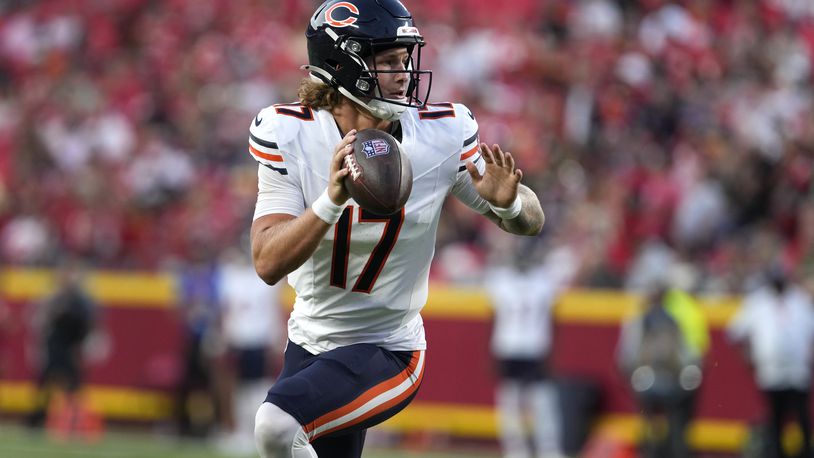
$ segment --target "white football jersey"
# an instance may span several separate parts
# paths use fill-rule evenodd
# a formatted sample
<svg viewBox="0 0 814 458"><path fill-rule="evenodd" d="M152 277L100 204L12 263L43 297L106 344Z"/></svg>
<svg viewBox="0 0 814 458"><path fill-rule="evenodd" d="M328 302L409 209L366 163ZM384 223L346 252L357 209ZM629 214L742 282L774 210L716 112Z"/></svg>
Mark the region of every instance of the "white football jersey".
<svg viewBox="0 0 814 458"><path fill-rule="evenodd" d="M536 359L549 355L552 343L552 310L558 297L569 285L579 269L580 261L573 250L563 246L550 251L541 265L526 270L507 266L494 268L488 273L485 285L495 312L491 344L492 353L499 358L508 359Z"/></svg>
<svg viewBox="0 0 814 458"><path fill-rule="evenodd" d="M488 203L476 193L464 164L472 160L482 174L485 166L479 152L478 126L470 111L463 104L432 104L424 110L409 109L400 118L403 148L412 165L413 177L412 192L402 212L386 217L369 214L350 199L338 224L328 231L312 256L287 277L296 292L296 301L288 324L290 340L315 354L355 343L371 343L393 351L424 350L426 345L420 311L427 299L429 270L434 251L437 227L442 206L448 194L452 193L468 206L481 213L488 212ZM327 188L332 152L342 138L333 116L326 110L315 110L296 104L277 104L261 110L250 127L249 151L259 162L259 193L254 219L276 212L300 216Z"/></svg>
<svg viewBox="0 0 814 458"><path fill-rule="evenodd" d="M282 336L282 320L279 300L281 285L267 286L258 278L250 264L228 262L222 265L219 271L219 291L221 302L224 306L223 325L224 338L232 347L240 349L255 348L268 348L271 344L283 341Z"/></svg>

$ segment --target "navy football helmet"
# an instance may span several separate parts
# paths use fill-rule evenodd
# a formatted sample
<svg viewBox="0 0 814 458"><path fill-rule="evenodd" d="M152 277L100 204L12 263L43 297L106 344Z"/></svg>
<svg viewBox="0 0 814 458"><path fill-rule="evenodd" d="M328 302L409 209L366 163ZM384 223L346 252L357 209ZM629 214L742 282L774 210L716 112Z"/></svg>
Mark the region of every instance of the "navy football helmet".
<svg viewBox="0 0 814 458"><path fill-rule="evenodd" d="M309 59L309 65L302 67L310 72L312 76L336 88L344 95L380 119L395 120L409 107L419 108L425 106L431 87L431 71L420 69L421 49L425 43L414 23L411 15L399 0L329 0L320 5L311 18L306 34ZM409 61L405 70L376 70L374 59L372 68L364 60L382 51L404 46L409 54ZM383 97L379 86L378 75L385 73L408 73L409 83L404 99L396 100ZM426 80L421 86L425 94L417 94L422 76Z"/></svg>

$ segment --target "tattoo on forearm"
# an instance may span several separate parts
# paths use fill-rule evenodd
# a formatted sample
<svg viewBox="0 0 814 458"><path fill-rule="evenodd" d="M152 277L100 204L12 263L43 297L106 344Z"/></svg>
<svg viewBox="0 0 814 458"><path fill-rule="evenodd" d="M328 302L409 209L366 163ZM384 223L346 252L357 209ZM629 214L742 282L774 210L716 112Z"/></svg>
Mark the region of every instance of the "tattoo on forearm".
<svg viewBox="0 0 814 458"><path fill-rule="evenodd" d="M522 203L522 209L519 215L515 218L511 220L499 220L499 226L503 229L514 234L525 235L535 235L539 233L544 223L544 215L536 195L528 187L522 186L519 190L520 196Z"/></svg>

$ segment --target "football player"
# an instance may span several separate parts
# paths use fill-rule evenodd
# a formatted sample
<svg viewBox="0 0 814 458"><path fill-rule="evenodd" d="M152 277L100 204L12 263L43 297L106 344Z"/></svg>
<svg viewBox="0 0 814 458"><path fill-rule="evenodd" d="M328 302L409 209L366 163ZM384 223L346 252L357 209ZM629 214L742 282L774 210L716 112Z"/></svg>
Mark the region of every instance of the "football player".
<svg viewBox="0 0 814 458"><path fill-rule="evenodd" d="M250 126L249 152L259 161L259 190L252 230L252 252L256 270L262 279L272 285L287 276L297 295L288 325L289 338L282 373L256 414L255 434L260 456L327 457L360 457L366 429L396 414L415 397L424 372L426 342L420 312L428 295L428 276L442 204L450 193L509 232L525 235L539 235L545 218L535 193L520 183L522 176L511 154L479 142L478 124L463 104L426 104L432 73L420 69L420 52L425 43L408 10L397 0L327 0L312 15L306 31L310 77L301 84L298 103L273 105L260 111ZM360 208L349 196L342 179L348 174L343 160L351 151L356 131L373 127L390 133L400 141L414 169L412 192L403 210L391 215L377 215Z"/></svg>

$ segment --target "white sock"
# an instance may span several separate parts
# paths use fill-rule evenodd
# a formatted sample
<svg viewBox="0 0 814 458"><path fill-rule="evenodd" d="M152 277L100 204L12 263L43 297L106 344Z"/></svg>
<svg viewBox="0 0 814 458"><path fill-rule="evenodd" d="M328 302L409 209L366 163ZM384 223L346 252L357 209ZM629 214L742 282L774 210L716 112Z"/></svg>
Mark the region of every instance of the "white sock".
<svg viewBox="0 0 814 458"><path fill-rule="evenodd" d="M255 441L261 458L318 458L305 433L298 421L293 417L272 403L264 402L258 410L255 419Z"/></svg>
<svg viewBox="0 0 814 458"><path fill-rule="evenodd" d="M560 435L561 431L561 422L558 396L555 385L550 382L534 383L529 387L531 392L531 404L533 409L534 439L539 454L546 457L562 455Z"/></svg>
<svg viewBox="0 0 814 458"><path fill-rule="evenodd" d="M525 415L522 396L522 388L519 383L512 381L503 381L498 385L497 396L497 404L499 416L499 424L500 440L505 458L531 458L532 452L526 440Z"/></svg>

